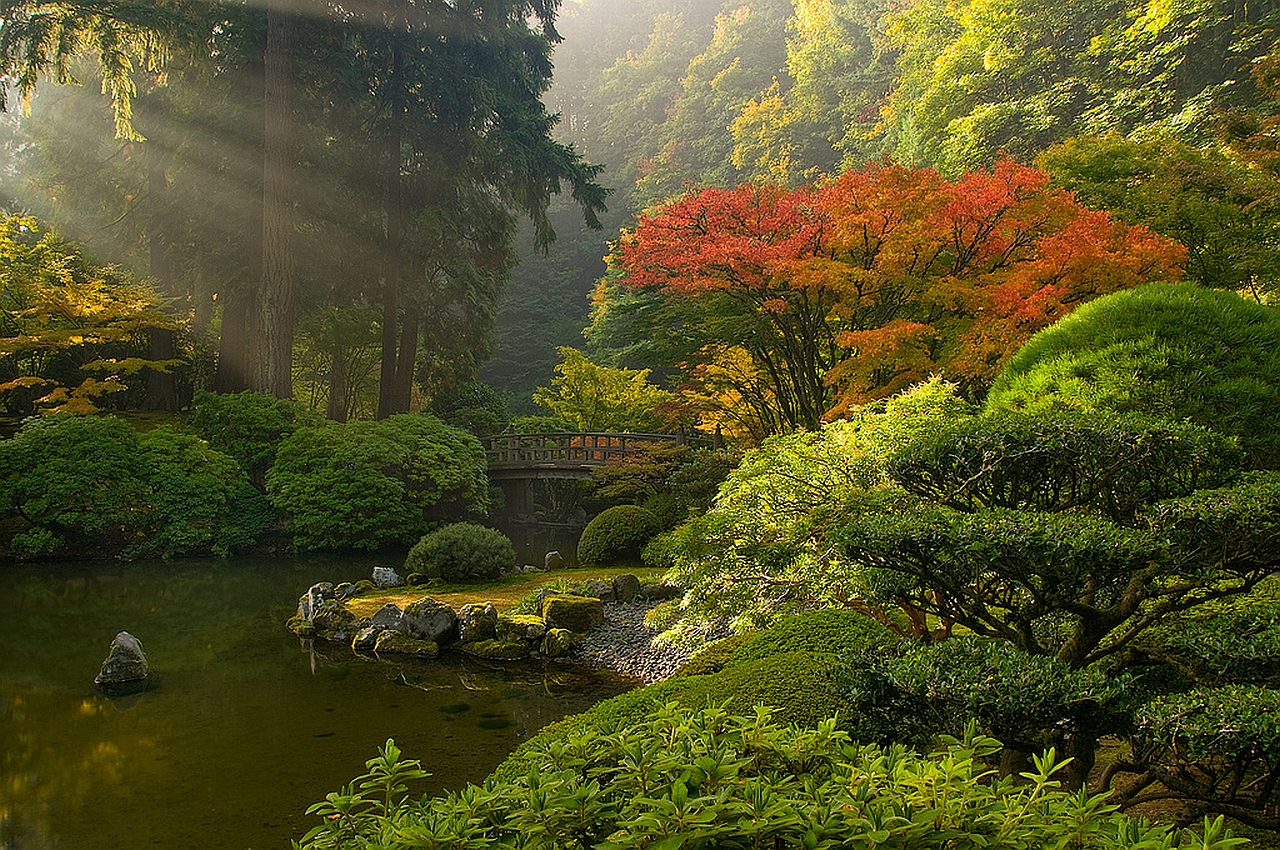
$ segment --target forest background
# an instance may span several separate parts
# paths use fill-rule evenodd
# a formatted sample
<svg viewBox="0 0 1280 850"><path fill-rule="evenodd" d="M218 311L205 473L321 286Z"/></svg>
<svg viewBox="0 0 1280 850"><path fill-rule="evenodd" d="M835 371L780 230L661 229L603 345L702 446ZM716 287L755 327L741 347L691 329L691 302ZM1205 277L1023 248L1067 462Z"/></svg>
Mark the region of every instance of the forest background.
<svg viewBox="0 0 1280 850"><path fill-rule="evenodd" d="M303 23L292 81L297 104L292 229L298 285L292 374L286 391L339 419L392 414L480 377L499 390L515 412L532 413L534 388L548 383L566 345L583 346L596 364L652 369L655 382L679 382L690 354L637 319L658 309L605 274L609 243L640 214L695 188L752 182L795 189L867 164L891 160L956 180L1001 161L1035 162L1081 202L1182 244L1186 280L1268 298L1279 266L1274 148L1276 41L1273 5L1220 2L1089 2L1056 9L1030 2L956 2L639 0L623 5L585 0L554 9L511 4L502 38L543 40L420 73L395 65L395 41ZM39 88L30 116L6 121L3 194L10 209L30 212L95 258L154 280L167 299L172 350L151 348L151 363L172 362L170 387L155 369L112 404L173 407L199 388L240 389L254 382L228 368L244 279L262 273L246 246L263 215L243 194L261 175L244 174L262 140L261 103L238 100L231 73L254 73L248 60L260 22L235 27L232 15L195 49L171 49L151 71L143 60L161 48L81 51L106 61L108 98L96 86ZM503 104L514 125L502 140L472 126L456 135L490 147L463 155L438 142L449 75L469 61L484 62L483 84L459 90L467 120ZM399 264L388 264L382 252L393 228L381 204L389 182L379 170L388 133L402 135L404 206L417 214L397 223ZM126 133L110 106L133 86ZM394 304L380 297L393 273L407 281ZM89 81L102 71L83 59L65 72ZM40 388L21 386L8 393L31 403ZM543 91L544 109L530 107L527 93ZM505 156L506 174L483 171ZM112 72L110 57L135 59ZM42 7L15 3L11 15ZM883 395L903 385L886 378ZM509 26L524 15L535 27ZM563 180L575 199L557 195Z"/></svg>

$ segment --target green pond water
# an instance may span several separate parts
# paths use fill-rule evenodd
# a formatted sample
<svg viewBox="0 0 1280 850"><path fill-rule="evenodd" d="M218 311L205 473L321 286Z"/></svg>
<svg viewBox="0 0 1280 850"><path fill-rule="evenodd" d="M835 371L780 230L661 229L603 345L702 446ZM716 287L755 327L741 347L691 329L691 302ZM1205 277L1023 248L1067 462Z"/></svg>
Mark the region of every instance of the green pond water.
<svg viewBox="0 0 1280 850"><path fill-rule="evenodd" d="M301 593L316 580L353 580L368 576L373 561L320 559L181 562L125 565L0 566L0 848L7 850L136 850L140 848L284 848L316 823L304 809L355 777L389 736L434 775L416 791L435 792L481 780L522 740L547 724L626 689L627 684L604 674L534 663L502 666L446 652L438 661L387 663L355 656L342 647L308 647L283 628ZM156 685L145 693L113 700L97 693L92 682L113 638L122 629L137 635L147 653Z"/></svg>

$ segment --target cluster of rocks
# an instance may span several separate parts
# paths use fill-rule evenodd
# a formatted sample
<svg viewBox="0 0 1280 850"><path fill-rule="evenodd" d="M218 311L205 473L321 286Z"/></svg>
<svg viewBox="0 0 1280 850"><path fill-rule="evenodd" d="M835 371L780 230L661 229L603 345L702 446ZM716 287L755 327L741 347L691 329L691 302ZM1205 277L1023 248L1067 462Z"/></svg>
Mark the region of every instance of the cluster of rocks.
<svg viewBox="0 0 1280 850"><path fill-rule="evenodd" d="M592 581L583 595L544 590L538 597L537 614L500 614L491 602L467 604L455 611L448 605L426 595L402 608L389 602L370 618L357 618L344 603L360 591L359 585L318 582L300 597L297 611L288 628L303 637L350 644L354 651L381 655L396 654L430 658L438 655L442 644L456 642L463 652L488 659L517 660L531 657L562 658L572 655L589 634L606 623L605 602L611 610L620 604L645 610L655 601L679 597L680 589L660 584L641 584L634 575L622 574L609 581ZM373 583L392 588L398 577L375 571ZM615 664L599 664L626 672Z"/></svg>

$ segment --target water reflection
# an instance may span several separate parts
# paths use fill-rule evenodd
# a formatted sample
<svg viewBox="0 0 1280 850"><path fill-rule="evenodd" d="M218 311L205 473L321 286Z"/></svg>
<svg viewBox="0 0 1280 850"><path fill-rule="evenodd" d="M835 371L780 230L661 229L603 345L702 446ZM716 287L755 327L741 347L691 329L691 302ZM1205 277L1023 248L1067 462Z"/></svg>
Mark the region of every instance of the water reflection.
<svg viewBox="0 0 1280 850"><path fill-rule="evenodd" d="M82 568L10 568L0 572L0 593L11 615L0 620L5 663L0 670L0 847L24 850L88 847L109 850L155 845L174 847L282 848L309 827L304 808L358 774L388 736L435 775L421 791L438 791L484 777L523 737L624 687L616 682L559 668L512 667L446 653L437 662L401 659L391 663L356 656L344 647L300 644L281 626L300 593L314 580L359 578L368 573L368 563L313 560L283 563L180 563ZM113 701L95 692L91 684L112 637L125 628L143 640L158 688Z"/></svg>

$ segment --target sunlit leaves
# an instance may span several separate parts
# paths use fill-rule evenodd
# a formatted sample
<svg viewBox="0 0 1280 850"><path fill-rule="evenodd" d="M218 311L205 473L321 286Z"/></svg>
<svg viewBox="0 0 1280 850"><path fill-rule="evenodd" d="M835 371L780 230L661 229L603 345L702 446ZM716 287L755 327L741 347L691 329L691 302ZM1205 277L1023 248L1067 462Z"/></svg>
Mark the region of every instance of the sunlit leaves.
<svg viewBox="0 0 1280 850"><path fill-rule="evenodd" d="M161 299L149 285L134 282L110 267L99 267L30 218L11 216L0 222L0 395L12 409L29 409L32 404L52 411L92 413L95 399L124 388L123 378L145 367L164 370L174 364L170 361L155 361L136 356L148 328L173 328L175 323L161 312Z"/></svg>
<svg viewBox="0 0 1280 850"><path fill-rule="evenodd" d="M1151 280L1176 279L1184 252L1175 243L1081 206L1067 193L1050 187L1045 172L1002 158L992 169L972 172L952 181L935 171L888 164L867 166L823 183L789 190L769 184L693 192L641 216L634 230L624 235L614 259L625 287L662 293L664 305L681 305L671 318L701 333L704 346L682 365L692 378L690 392L707 394L699 375L725 375L726 350L748 353L752 368L739 370L742 384L721 389L746 397L762 379L781 428L811 427L864 401L887 396L941 369L961 378L968 389L980 393L1013 349L1085 300Z"/></svg>

